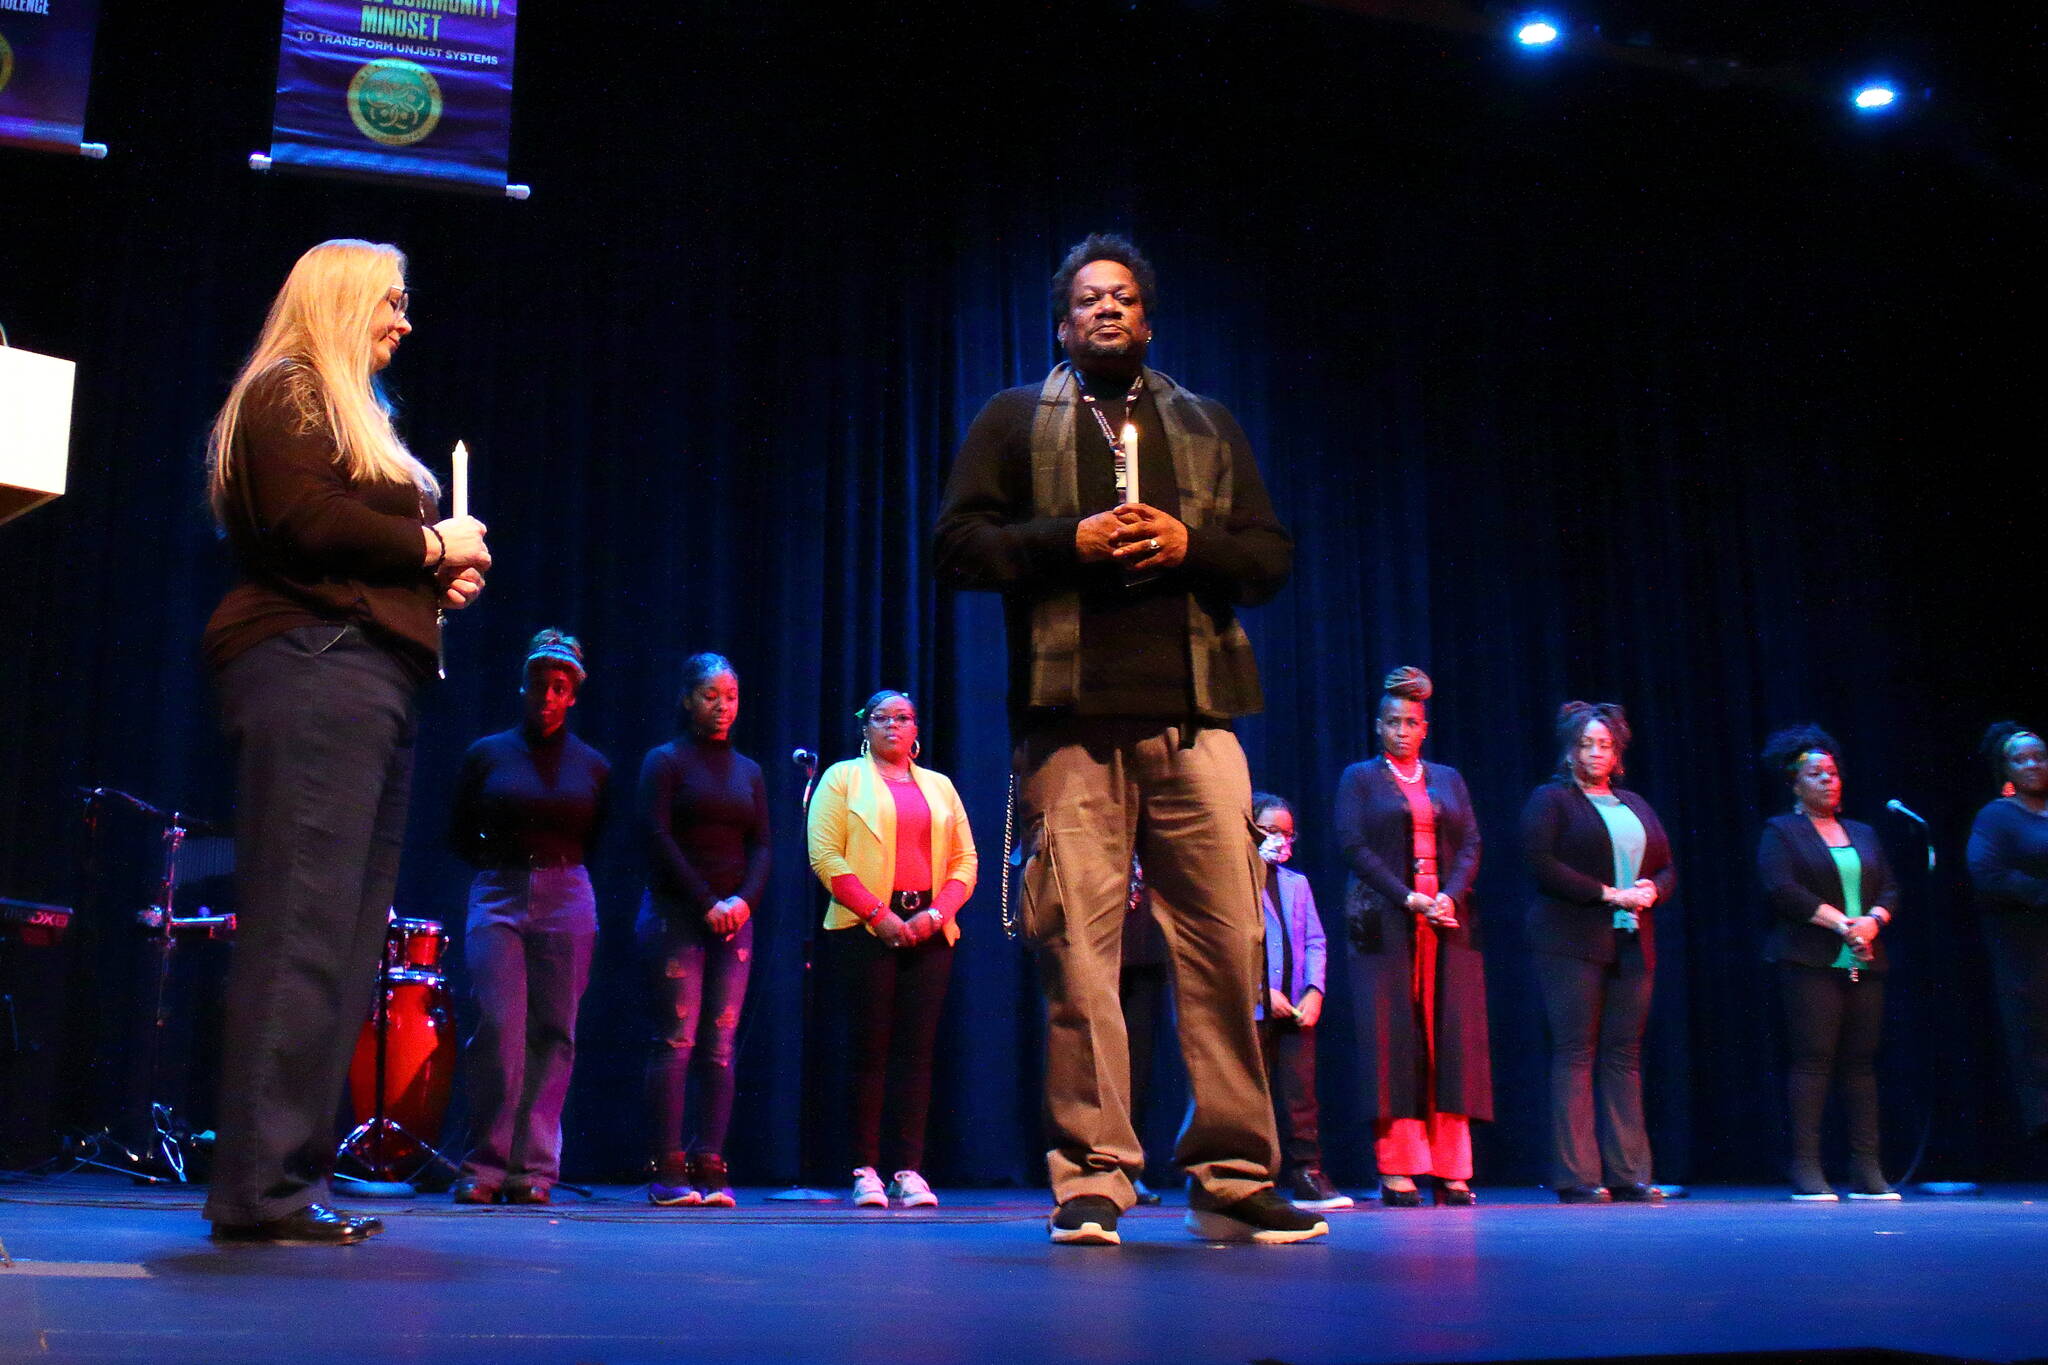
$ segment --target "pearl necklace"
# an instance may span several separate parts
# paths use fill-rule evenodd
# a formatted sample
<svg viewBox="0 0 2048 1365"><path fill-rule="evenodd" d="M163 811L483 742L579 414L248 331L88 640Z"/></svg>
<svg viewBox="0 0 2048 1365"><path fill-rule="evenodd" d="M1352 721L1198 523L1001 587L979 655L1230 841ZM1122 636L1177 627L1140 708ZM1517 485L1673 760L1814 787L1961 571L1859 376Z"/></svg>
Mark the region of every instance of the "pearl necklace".
<svg viewBox="0 0 2048 1365"><path fill-rule="evenodd" d="M1425 764L1418 757L1415 763L1413 775L1403 774L1390 757L1383 755L1383 760L1390 771L1399 781L1411 785L1418 783L1423 779L1425 772Z"/></svg>

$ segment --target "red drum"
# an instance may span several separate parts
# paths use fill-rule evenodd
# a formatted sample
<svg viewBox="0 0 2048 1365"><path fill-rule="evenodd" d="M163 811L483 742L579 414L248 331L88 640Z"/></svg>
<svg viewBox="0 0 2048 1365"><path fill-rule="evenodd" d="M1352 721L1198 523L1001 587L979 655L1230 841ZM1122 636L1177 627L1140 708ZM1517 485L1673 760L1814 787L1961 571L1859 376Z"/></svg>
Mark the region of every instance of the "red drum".
<svg viewBox="0 0 2048 1365"><path fill-rule="evenodd" d="M401 968L390 971L384 991L387 1031L383 1115L423 1142L438 1146L451 1092L458 1055L452 1000L446 982L438 972ZM368 1121L376 1114L377 1024L374 1009L359 1035L349 1073L350 1097L357 1121ZM402 926L428 923L402 920L395 923L394 932ZM429 925L439 935L441 926Z"/></svg>
<svg viewBox="0 0 2048 1365"><path fill-rule="evenodd" d="M395 918L388 925L384 960L392 969L406 969L438 975L442 971L441 962L447 947L449 935L440 922L421 919Z"/></svg>

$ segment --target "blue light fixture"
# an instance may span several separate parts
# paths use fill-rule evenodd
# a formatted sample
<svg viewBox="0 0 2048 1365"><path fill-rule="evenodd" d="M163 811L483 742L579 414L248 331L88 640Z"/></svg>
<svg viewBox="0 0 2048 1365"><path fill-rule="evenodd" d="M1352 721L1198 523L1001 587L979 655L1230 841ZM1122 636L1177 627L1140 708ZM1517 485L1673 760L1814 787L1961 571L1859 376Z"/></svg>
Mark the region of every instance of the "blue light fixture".
<svg viewBox="0 0 2048 1365"><path fill-rule="evenodd" d="M1558 42L1562 35L1561 30L1557 23L1545 15L1526 15L1515 27L1514 36L1517 43L1526 48L1541 48L1550 46Z"/></svg>
<svg viewBox="0 0 2048 1365"><path fill-rule="evenodd" d="M1892 108L1898 100L1898 93L1890 84L1878 82L1865 85L1856 90L1852 97L1852 104L1858 110L1865 113L1875 113Z"/></svg>

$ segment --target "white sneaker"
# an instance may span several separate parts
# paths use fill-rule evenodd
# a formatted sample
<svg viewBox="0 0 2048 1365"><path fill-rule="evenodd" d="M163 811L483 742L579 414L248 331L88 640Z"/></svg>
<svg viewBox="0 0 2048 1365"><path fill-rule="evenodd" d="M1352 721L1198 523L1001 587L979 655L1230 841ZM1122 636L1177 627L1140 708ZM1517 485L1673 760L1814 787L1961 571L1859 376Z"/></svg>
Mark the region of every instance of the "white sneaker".
<svg viewBox="0 0 2048 1365"><path fill-rule="evenodd" d="M855 1207L888 1207L889 1197L874 1167L855 1168L851 1199Z"/></svg>
<svg viewBox="0 0 2048 1365"><path fill-rule="evenodd" d="M896 1173L887 1195L903 1208L937 1207L939 1201L923 1177L917 1171L905 1170Z"/></svg>

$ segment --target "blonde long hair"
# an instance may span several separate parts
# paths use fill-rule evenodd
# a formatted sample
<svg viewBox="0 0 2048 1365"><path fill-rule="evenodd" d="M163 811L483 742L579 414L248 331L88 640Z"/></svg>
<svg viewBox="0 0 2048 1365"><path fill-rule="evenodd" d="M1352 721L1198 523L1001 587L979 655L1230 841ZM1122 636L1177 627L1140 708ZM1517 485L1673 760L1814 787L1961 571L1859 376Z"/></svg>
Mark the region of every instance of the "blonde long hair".
<svg viewBox="0 0 2048 1365"><path fill-rule="evenodd" d="M397 274L402 283L406 259L396 246L338 238L314 246L298 259L272 304L255 347L243 365L213 425L208 444L209 497L217 520L224 520L228 482L235 477L235 443L249 389L275 367L285 367L289 394L307 431L323 423L333 435L339 463L352 481L412 484L436 502L441 489L435 477L406 447L392 427L388 406L373 383L371 325Z"/></svg>

